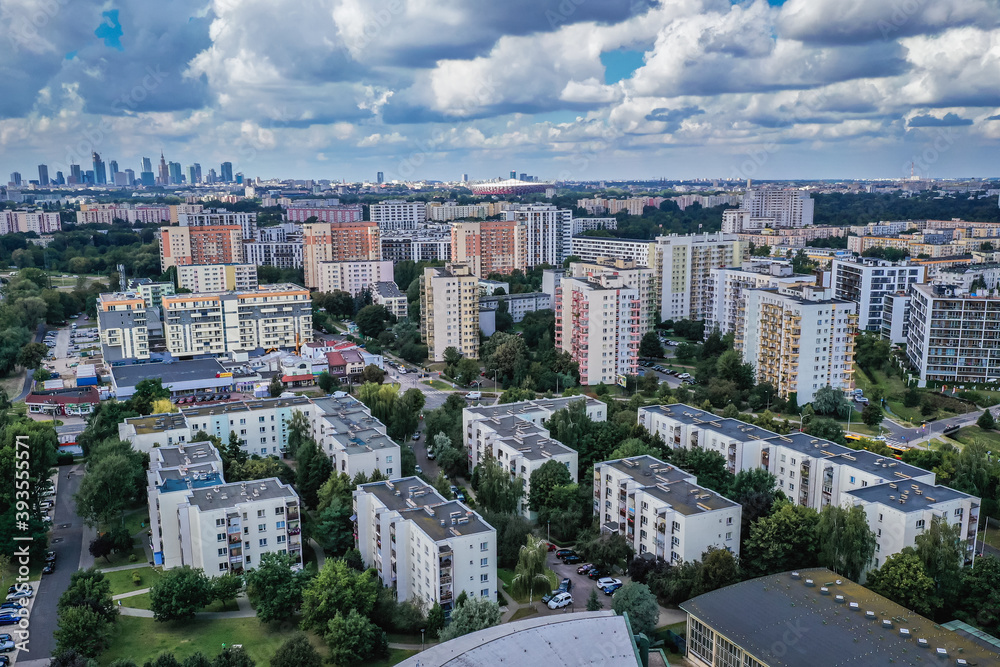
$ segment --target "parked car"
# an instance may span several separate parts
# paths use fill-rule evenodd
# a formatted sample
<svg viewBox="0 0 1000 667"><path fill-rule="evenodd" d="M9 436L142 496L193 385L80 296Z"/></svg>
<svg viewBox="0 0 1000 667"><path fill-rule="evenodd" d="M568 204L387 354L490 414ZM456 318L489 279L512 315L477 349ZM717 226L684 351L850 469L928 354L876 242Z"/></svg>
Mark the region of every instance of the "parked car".
<svg viewBox="0 0 1000 667"><path fill-rule="evenodd" d="M571 549L560 549L555 552L555 558L562 559L567 556L571 555L575 555L575 551Z"/></svg>
<svg viewBox="0 0 1000 667"><path fill-rule="evenodd" d="M421 433L417 432L412 435L412 440L414 441L418 441L420 438L420 434Z"/></svg>
<svg viewBox="0 0 1000 667"><path fill-rule="evenodd" d="M563 578L560 583L558 589L559 591L568 592L572 589L572 582L570 578Z"/></svg>
<svg viewBox="0 0 1000 667"><path fill-rule="evenodd" d="M601 568L595 567L587 572L587 576L593 580L597 580L609 576L610 572Z"/></svg>
<svg viewBox="0 0 1000 667"><path fill-rule="evenodd" d="M418 474L422 474L423 472L422 467L418 464L416 465L415 466L415 472Z"/></svg>
<svg viewBox="0 0 1000 667"><path fill-rule="evenodd" d="M11 663L10 664L10 659L6 656L0 656L0 667L9 667Z"/></svg>
<svg viewBox="0 0 1000 667"><path fill-rule="evenodd" d="M620 579L608 577L597 580L597 587L602 590L605 588L614 584L620 584L622 583Z"/></svg>
<svg viewBox="0 0 1000 667"><path fill-rule="evenodd" d="M53 551L47 551L45 558L46 563L47 562L53 562L55 561L57 557L55 552Z"/></svg>
<svg viewBox="0 0 1000 667"><path fill-rule="evenodd" d="M683 373L677 376L677 377L683 380L683 379L687 379L693 377L688 373Z"/></svg>
<svg viewBox="0 0 1000 667"><path fill-rule="evenodd" d="M15 601L13 602L6 602L0 603L0 613L5 613L16 612L24 607L23 603L19 601Z"/></svg>
<svg viewBox="0 0 1000 667"><path fill-rule="evenodd" d="M622 583L618 583L607 586L602 589L605 594L609 596L613 595L622 585Z"/></svg>
<svg viewBox="0 0 1000 667"><path fill-rule="evenodd" d="M548 608L553 609L557 609L565 607L573 603L573 597L568 592L562 592L553 597L547 604Z"/></svg>
<svg viewBox="0 0 1000 667"><path fill-rule="evenodd" d="M593 564L584 564L578 567L577 572L579 574L586 574L587 572L595 567Z"/></svg>
<svg viewBox="0 0 1000 667"><path fill-rule="evenodd" d="M10 614L0 614L0 626L15 625L19 623L21 619L20 615Z"/></svg>
<svg viewBox="0 0 1000 667"><path fill-rule="evenodd" d="M547 604L551 600L557 595L559 594L559 591L551 591L546 594L541 598L541 602Z"/></svg>
<svg viewBox="0 0 1000 667"><path fill-rule="evenodd" d="M8 587L7 593L9 594L13 593L17 591L21 588L21 585L15 584ZM31 590L33 593L33 586L30 584L28 584L24 587L28 590Z"/></svg>
<svg viewBox="0 0 1000 667"><path fill-rule="evenodd" d="M4 640L0 642L0 653L7 653L12 652L17 649L15 643L11 640Z"/></svg>
<svg viewBox="0 0 1000 667"><path fill-rule="evenodd" d="M553 544L551 543L552 542L548 543L547 548L548 552L551 552L556 551L557 547Z"/></svg>
<svg viewBox="0 0 1000 667"><path fill-rule="evenodd" d="M55 568L55 564L56 563L52 562L45 565L42 570L42 574L50 574L54 572Z"/></svg>
<svg viewBox="0 0 1000 667"><path fill-rule="evenodd" d="M30 588L26 590L18 590L8 594L6 597L6 601L10 601L28 598L32 597L34 593Z"/></svg>
<svg viewBox="0 0 1000 667"><path fill-rule="evenodd" d="M563 560L565 564L572 565L582 562L583 558L577 554L573 554L564 558Z"/></svg>

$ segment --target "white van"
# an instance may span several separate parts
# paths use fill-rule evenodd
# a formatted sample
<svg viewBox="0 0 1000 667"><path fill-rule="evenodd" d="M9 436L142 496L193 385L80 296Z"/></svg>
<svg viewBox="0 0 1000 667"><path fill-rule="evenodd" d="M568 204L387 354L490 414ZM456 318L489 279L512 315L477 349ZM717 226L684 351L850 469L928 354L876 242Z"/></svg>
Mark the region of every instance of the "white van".
<svg viewBox="0 0 1000 667"><path fill-rule="evenodd" d="M481 400L482 396L481 392L477 391L473 391L466 394L465 398L471 400Z"/></svg>

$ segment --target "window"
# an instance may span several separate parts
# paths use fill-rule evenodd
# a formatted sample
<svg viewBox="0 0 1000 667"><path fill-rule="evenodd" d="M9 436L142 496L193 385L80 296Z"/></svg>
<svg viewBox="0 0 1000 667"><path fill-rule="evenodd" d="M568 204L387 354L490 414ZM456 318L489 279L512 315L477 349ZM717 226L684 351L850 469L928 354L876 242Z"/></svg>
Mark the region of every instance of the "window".
<svg viewBox="0 0 1000 667"><path fill-rule="evenodd" d="M224 571L228 569L228 563L224 562L220 562L222 563L219 563L219 569L220 571Z"/></svg>
<svg viewBox="0 0 1000 667"><path fill-rule="evenodd" d="M713 658L714 652L714 632L694 618L691 618L691 625L689 630L690 640L689 649L709 664L714 664Z"/></svg>
<svg viewBox="0 0 1000 667"><path fill-rule="evenodd" d="M488 565L488 558L482 558L481 561L481 567L487 567Z"/></svg>
<svg viewBox="0 0 1000 667"><path fill-rule="evenodd" d="M284 515L285 511L284 507L279 506L275 508L275 515Z"/></svg>
<svg viewBox="0 0 1000 667"><path fill-rule="evenodd" d="M266 530L266 524L261 523L263 524L258 524L258 532L265 532Z"/></svg>
<svg viewBox="0 0 1000 667"><path fill-rule="evenodd" d="M729 526L733 525L733 517L727 517L726 521L726 525Z"/></svg>
<svg viewBox="0 0 1000 667"><path fill-rule="evenodd" d="M490 591L487 587L487 589L482 589L481 593L481 597L489 597L490 595Z"/></svg>
<svg viewBox="0 0 1000 667"><path fill-rule="evenodd" d="M480 546L480 550L483 551L487 551L488 549L488 542L482 542Z"/></svg>
<svg viewBox="0 0 1000 667"><path fill-rule="evenodd" d="M282 535L278 535L276 540L278 544L284 544L286 540L286 536Z"/></svg>
<svg viewBox="0 0 1000 667"><path fill-rule="evenodd" d="M259 547L263 548L267 547L267 538L263 538L259 539Z"/></svg>
<svg viewBox="0 0 1000 667"><path fill-rule="evenodd" d="M854 476L850 476L849 480L851 484L857 483L855 482L855 478Z"/></svg>
<svg viewBox="0 0 1000 667"><path fill-rule="evenodd" d="M217 527L221 527L225 525L226 521L224 518L220 518L216 520L216 525Z"/></svg>
<svg viewBox="0 0 1000 667"><path fill-rule="evenodd" d="M789 491L794 491L794 484L790 483L789 483L788 487Z"/></svg>
<svg viewBox="0 0 1000 667"><path fill-rule="evenodd" d="M279 521L275 524L277 530L281 530L285 528L285 522L283 521Z"/></svg>
<svg viewBox="0 0 1000 667"><path fill-rule="evenodd" d="M732 538L732 532L727 532L726 535L726 540L731 540Z"/></svg>
<svg viewBox="0 0 1000 667"><path fill-rule="evenodd" d="M963 516L963 508L958 508L954 510L954 516L959 517Z"/></svg>
<svg viewBox="0 0 1000 667"><path fill-rule="evenodd" d="M487 574L481 574L481 583L487 583L489 580L489 575Z"/></svg>
<svg viewBox="0 0 1000 667"><path fill-rule="evenodd" d="M925 519L921 519L916 521L916 528L919 529L924 529L925 525Z"/></svg>
<svg viewBox="0 0 1000 667"><path fill-rule="evenodd" d="M261 509L257 511L257 517L261 518L265 516L265 510Z"/></svg>

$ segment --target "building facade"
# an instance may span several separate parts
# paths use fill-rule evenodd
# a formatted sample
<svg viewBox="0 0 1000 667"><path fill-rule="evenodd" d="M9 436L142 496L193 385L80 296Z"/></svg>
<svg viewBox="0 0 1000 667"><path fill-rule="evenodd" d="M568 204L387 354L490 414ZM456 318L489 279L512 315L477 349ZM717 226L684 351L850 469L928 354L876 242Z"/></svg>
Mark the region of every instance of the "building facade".
<svg viewBox="0 0 1000 667"><path fill-rule="evenodd" d="M858 307L858 331L881 332L883 308L886 297L894 293L907 291L910 284L925 282L925 267L904 262L896 263L875 258L860 258L856 260L845 260L835 259L831 264L831 283L834 298L854 302Z"/></svg>
<svg viewBox="0 0 1000 667"><path fill-rule="evenodd" d="M372 288L372 296L373 304L384 306L398 321L408 317L408 302L407 295L401 291L394 281L390 280L375 282Z"/></svg>
<svg viewBox="0 0 1000 667"><path fill-rule="evenodd" d="M177 277L178 287L194 292L245 291L258 289L257 266L251 263L242 264L181 265L177 267Z"/></svg>
<svg viewBox="0 0 1000 667"><path fill-rule="evenodd" d="M161 227L160 249L161 269L164 273L168 268L183 265L244 263L243 246L243 233L240 225L226 226L178 227Z"/></svg>
<svg viewBox="0 0 1000 667"><path fill-rule="evenodd" d="M126 359L148 359L150 355L149 335L147 324L147 302L140 294L133 292L109 293L100 294L97 301L97 323L105 360L109 362Z"/></svg>
<svg viewBox="0 0 1000 667"><path fill-rule="evenodd" d="M345 261L341 262L320 262L316 265L315 274L317 281L316 287L318 292L327 292L342 291L347 292L355 296L366 290L372 289L377 282L391 281L393 277L393 264L388 261Z"/></svg>
<svg viewBox="0 0 1000 667"><path fill-rule="evenodd" d="M717 329L724 335L733 333L736 340L742 340L747 291L753 289L775 289L780 292L795 285L814 285L816 279L814 275L794 275L791 266L783 262L758 262L749 263L742 268L712 268L710 272L711 278L709 314L706 318L706 335Z"/></svg>
<svg viewBox="0 0 1000 667"><path fill-rule="evenodd" d="M467 264L449 264L442 268L425 268L420 283L421 315L421 337L428 347L430 359L443 362L445 349L455 347L463 356L475 359L479 357L479 326L478 279Z"/></svg>
<svg viewBox="0 0 1000 667"><path fill-rule="evenodd" d="M251 241L257 239L257 214L253 212L232 212L222 209L211 209L197 212L178 214L178 224L182 227L225 227L236 226L240 227L243 240Z"/></svg>
<svg viewBox="0 0 1000 667"><path fill-rule="evenodd" d="M426 221L426 203L419 201L412 202L393 200L370 205L369 208L371 221L378 225L379 229L383 231L414 230Z"/></svg>
<svg viewBox="0 0 1000 667"><path fill-rule="evenodd" d="M741 267L743 260L742 246L735 234L712 234L673 235L656 237L656 268L661 291L660 298L660 320L692 319L697 320L706 319L710 312L711 304L712 268Z"/></svg>
<svg viewBox="0 0 1000 667"><path fill-rule="evenodd" d="M508 275L516 268L525 269L517 264L517 223L510 220L503 221L459 221L451 224L451 261L465 263L469 265L475 275L484 278L493 273Z"/></svg>
<svg viewBox="0 0 1000 667"><path fill-rule="evenodd" d="M377 261L381 260L381 249L378 225L370 222L352 222L348 223L315 223L303 225L303 264L306 287L315 288L319 287L319 266L320 262Z"/></svg>

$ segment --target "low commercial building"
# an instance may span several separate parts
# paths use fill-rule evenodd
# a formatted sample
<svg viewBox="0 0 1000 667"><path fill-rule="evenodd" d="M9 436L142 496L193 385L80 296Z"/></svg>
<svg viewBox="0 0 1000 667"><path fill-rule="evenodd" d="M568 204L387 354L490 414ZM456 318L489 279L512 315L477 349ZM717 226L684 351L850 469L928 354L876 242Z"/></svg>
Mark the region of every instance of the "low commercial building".
<svg viewBox="0 0 1000 667"><path fill-rule="evenodd" d="M372 287L372 298L373 304L384 306L389 312L399 320L401 320L408 317L408 304L407 295L401 291L393 280L376 282Z"/></svg>
<svg viewBox="0 0 1000 667"><path fill-rule="evenodd" d="M53 416L83 416L91 414L100 402L99 392L95 386L80 387L46 390L34 390L24 399L29 413Z"/></svg>
<svg viewBox="0 0 1000 667"><path fill-rule="evenodd" d="M686 660L697 667L787 667L791 665L808 665L812 667L840 667L844 665L929 664L950 665L991 665L1000 663L1000 653L995 645L973 636L949 630L825 568L811 568L753 579L703 594L680 604L680 608L687 613Z"/></svg>
<svg viewBox="0 0 1000 667"><path fill-rule="evenodd" d="M343 262L319 262L316 266L317 291L324 292L345 291L355 296L366 290L370 290L376 283L389 281L393 281L393 264L388 261L347 261Z"/></svg>
<svg viewBox="0 0 1000 667"><path fill-rule="evenodd" d="M354 492L354 508L356 545L366 566L375 568L382 584L393 589L398 600L419 600L429 607L436 603L449 613L456 597L463 593L471 597L496 598L498 585L497 574L496 530L460 501L447 501L431 486L416 476L361 485Z"/></svg>
<svg viewBox="0 0 1000 667"><path fill-rule="evenodd" d="M169 363L136 364L115 366L111 366L112 387L115 397L119 400L126 400L134 394L136 385L145 378L161 378L164 387L169 389L172 397L202 393L223 393L232 392L234 387L234 376L216 359L199 359Z"/></svg>
<svg viewBox="0 0 1000 667"><path fill-rule="evenodd" d="M742 509L740 505L698 485L695 477L651 456L641 456L598 463L593 467L594 513L600 521L602 532L623 535L639 555L647 553L671 563L688 562L702 559L703 554L710 549L725 549L738 556Z"/></svg>
<svg viewBox="0 0 1000 667"><path fill-rule="evenodd" d="M177 267L177 275L178 287L185 289L195 293L232 291L249 291L258 289L257 265L250 263L242 264L183 265Z"/></svg>

